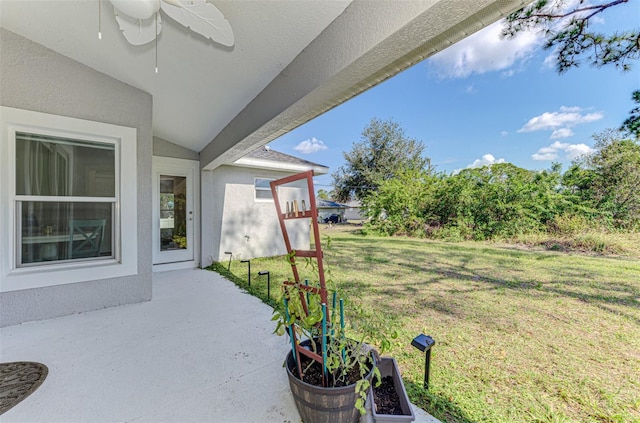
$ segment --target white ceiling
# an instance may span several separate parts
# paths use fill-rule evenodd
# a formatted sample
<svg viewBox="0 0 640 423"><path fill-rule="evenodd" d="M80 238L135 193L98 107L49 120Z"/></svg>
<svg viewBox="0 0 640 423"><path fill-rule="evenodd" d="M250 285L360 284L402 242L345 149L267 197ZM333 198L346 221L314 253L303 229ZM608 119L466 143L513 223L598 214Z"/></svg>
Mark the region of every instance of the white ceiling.
<svg viewBox="0 0 640 423"><path fill-rule="evenodd" d="M280 0L263 0L245 1L217 0L211 1L226 17L234 31L235 44L232 48L224 47L188 30L166 16L162 16L162 31L158 39L157 50L159 73L154 74L156 50L154 42L141 46L132 46L122 36L113 15L113 8L107 0L46 0L0 0L0 25L7 29L99 71L151 94L153 98L153 127L154 135L199 152L314 39L348 6L351 0L308 0L302 1ZM98 39L99 14L103 39Z"/></svg>

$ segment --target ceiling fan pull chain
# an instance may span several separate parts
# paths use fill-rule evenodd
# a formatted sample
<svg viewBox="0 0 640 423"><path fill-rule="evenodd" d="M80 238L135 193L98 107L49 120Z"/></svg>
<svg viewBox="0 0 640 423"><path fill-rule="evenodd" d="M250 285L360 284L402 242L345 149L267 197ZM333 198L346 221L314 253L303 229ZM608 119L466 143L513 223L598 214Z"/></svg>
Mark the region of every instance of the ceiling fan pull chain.
<svg viewBox="0 0 640 423"><path fill-rule="evenodd" d="M158 19L159 11L156 12L155 21L155 35L156 33L155 42L155 72L157 75L158 71L158 23Z"/></svg>
<svg viewBox="0 0 640 423"><path fill-rule="evenodd" d="M102 39L101 26L101 0L98 0L98 9L99 7L98 14L98 39L100 40Z"/></svg>

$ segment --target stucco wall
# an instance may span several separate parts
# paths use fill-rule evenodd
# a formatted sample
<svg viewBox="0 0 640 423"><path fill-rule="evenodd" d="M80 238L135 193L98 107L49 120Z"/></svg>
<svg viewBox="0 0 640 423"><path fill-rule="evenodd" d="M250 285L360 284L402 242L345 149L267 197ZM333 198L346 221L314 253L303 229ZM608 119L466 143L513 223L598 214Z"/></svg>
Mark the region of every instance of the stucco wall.
<svg viewBox="0 0 640 423"><path fill-rule="evenodd" d="M360 207L348 207L345 212L344 215L344 219L349 220L362 220L363 218Z"/></svg>
<svg viewBox="0 0 640 423"><path fill-rule="evenodd" d="M158 137L153 136L153 156L176 158L191 160L199 160L199 153L184 147L178 145L171 142Z"/></svg>
<svg viewBox="0 0 640 423"><path fill-rule="evenodd" d="M255 201L254 178L270 178L277 179L291 174L289 173L229 166L222 166L213 171L203 171L202 198L204 199L211 193L210 200L203 210L203 228L212 228L213 232L203 233L203 266L207 265L214 261L228 260L229 256L224 254L226 250L232 252L234 259L242 259L280 255L286 252L273 201ZM293 249L309 249L310 242L309 219L287 220L287 226ZM303 197L303 189L292 187L280 190L279 195L285 199L297 199L299 203Z"/></svg>
<svg viewBox="0 0 640 423"><path fill-rule="evenodd" d="M115 279L107 279L33 289L0 293L0 325L4 326L130 303L150 300L152 295L151 217L152 101L150 95L32 42L4 29L0 29L0 49L2 56L0 63L0 103L5 106L137 128L137 186L138 275Z"/></svg>

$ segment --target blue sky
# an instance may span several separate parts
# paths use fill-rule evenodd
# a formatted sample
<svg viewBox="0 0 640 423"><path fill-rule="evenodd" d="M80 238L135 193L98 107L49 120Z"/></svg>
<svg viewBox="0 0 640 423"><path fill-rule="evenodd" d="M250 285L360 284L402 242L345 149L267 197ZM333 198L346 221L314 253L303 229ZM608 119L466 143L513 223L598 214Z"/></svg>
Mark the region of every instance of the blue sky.
<svg viewBox="0 0 640 423"><path fill-rule="evenodd" d="M514 40L500 40L498 36L502 24L496 23L369 90L270 143L270 148L331 167L329 175L316 178L316 188L331 189L331 174L344 164L343 152L350 150L353 143L360 141L362 131L374 117L385 120L391 118L400 124L408 136L423 141L426 146L425 153L440 172L448 173L473 166L505 161L529 169L547 169L553 161L562 163L564 170L578 154L588 153L593 143L592 135L606 128L618 128L633 107L631 92L640 88L640 66L635 62L631 72L622 73L614 68L595 68L585 65L559 76L550 59L551 51L542 49L542 38L534 33L522 34ZM635 0L631 4L612 8L592 24L592 28L608 33L612 28L620 30L637 28L640 11Z"/></svg>

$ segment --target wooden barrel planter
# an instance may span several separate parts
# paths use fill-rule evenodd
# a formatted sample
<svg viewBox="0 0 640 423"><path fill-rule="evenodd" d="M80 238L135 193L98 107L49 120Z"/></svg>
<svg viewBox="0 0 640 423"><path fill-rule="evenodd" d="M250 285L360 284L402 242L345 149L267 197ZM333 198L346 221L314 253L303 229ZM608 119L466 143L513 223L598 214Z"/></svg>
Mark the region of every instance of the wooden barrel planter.
<svg viewBox="0 0 640 423"><path fill-rule="evenodd" d="M360 417L360 412L355 408L356 398L355 384L340 387L324 387L312 385L302 381L296 375L295 363L291 352L287 355L286 363L287 373L291 391L293 395L296 406L304 423L356 423ZM372 375L372 371L367 375L367 379L371 379Z"/></svg>

